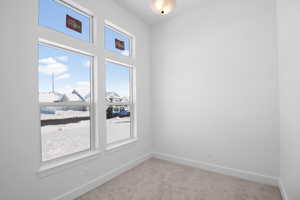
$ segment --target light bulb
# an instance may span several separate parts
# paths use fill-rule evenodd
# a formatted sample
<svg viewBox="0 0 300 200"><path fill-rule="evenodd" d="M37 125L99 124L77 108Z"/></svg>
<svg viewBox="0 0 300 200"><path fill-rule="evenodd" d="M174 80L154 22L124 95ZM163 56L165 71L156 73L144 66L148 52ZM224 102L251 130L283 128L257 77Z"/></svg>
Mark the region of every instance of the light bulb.
<svg viewBox="0 0 300 200"><path fill-rule="evenodd" d="M153 11L160 14L161 15L165 15L169 13L174 9L176 4L176 0L151 0L151 6Z"/></svg>

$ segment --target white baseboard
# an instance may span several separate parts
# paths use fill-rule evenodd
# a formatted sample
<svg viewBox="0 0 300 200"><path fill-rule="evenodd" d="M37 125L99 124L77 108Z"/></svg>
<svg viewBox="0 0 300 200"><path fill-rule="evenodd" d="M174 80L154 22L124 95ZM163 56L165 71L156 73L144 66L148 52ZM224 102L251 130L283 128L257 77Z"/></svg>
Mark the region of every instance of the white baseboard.
<svg viewBox="0 0 300 200"><path fill-rule="evenodd" d="M54 199L55 200L72 200L80 196L89 191L94 189L99 186L103 184L117 176L127 171L152 157L152 155L151 154L147 154L133 161L131 161L125 164L118 168L112 170L100 177L98 177L85 184L74 189Z"/></svg>
<svg viewBox="0 0 300 200"><path fill-rule="evenodd" d="M288 200L287 194L284 186L281 180L282 179L279 179L278 184L282 198L282 200Z"/></svg>
<svg viewBox="0 0 300 200"><path fill-rule="evenodd" d="M203 162L198 161L184 158L166 154L158 153L153 153L153 157L160 159L169 161L177 163L194 167L210 171L240 178L264 184L278 186L278 178L264 175L252 172L236 169L217 165L209 163Z"/></svg>

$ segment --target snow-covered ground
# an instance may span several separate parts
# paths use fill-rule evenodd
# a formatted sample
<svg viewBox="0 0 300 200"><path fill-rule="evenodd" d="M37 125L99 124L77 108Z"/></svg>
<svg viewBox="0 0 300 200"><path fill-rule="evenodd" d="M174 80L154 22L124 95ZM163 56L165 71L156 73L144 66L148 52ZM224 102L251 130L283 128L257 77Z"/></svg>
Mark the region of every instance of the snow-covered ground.
<svg viewBox="0 0 300 200"><path fill-rule="evenodd" d="M42 127L42 155L44 161L49 160L63 156L82 151L90 149L90 121L82 121L78 123L74 123L59 125L51 125Z"/></svg>
<svg viewBox="0 0 300 200"><path fill-rule="evenodd" d="M78 123L73 123L58 125L51 125L42 127L42 152L43 160L45 161L82 151L90 149L90 121L86 120ZM107 139L108 143L110 143L129 138L130 136L130 117L126 117L124 118L115 118L107 120ZM77 115L83 116L85 115L83 111L79 113L68 113L72 116L79 116ZM46 116L42 116L42 119L53 119L53 116L48 115Z"/></svg>
<svg viewBox="0 0 300 200"><path fill-rule="evenodd" d="M108 119L107 122L107 141L108 143L112 143L118 141L130 138L130 117L126 117L122 118L116 118Z"/></svg>

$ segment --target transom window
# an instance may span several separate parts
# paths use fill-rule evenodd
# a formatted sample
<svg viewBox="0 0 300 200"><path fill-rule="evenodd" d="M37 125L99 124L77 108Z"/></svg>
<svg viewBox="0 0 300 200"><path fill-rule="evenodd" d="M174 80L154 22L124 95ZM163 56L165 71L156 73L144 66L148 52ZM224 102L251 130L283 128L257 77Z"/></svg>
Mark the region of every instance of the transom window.
<svg viewBox="0 0 300 200"><path fill-rule="evenodd" d="M87 42L92 42L92 17L77 9L61 0L39 0L39 25L44 26L57 31L64 33L68 35Z"/></svg>
<svg viewBox="0 0 300 200"><path fill-rule="evenodd" d="M111 25L106 24L104 29L105 35L105 49L108 50L112 51L119 54L126 56L130 56L131 54L131 48L132 44L130 36L128 36L124 33L123 33L119 30Z"/></svg>

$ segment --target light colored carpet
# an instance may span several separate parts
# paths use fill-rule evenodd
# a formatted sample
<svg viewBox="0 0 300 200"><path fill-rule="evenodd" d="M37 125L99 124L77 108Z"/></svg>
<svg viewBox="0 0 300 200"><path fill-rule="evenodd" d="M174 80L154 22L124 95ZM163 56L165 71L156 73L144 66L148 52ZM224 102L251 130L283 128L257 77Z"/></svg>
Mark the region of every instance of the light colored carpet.
<svg viewBox="0 0 300 200"><path fill-rule="evenodd" d="M280 192L277 187L260 184L232 177L206 171L198 169L152 158L143 163L95 189L78 198L78 200L281 200Z"/></svg>

